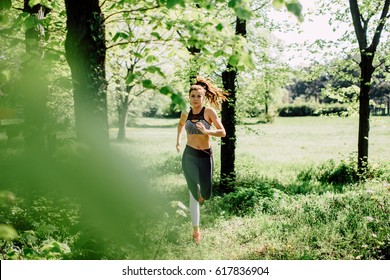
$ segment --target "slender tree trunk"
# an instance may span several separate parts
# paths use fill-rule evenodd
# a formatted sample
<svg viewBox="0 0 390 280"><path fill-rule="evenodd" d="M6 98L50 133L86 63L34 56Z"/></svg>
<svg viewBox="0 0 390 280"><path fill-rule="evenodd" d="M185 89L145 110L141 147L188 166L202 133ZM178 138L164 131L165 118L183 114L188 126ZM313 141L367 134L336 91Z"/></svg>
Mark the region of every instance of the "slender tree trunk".
<svg viewBox="0 0 390 280"><path fill-rule="evenodd" d="M75 115L76 133L78 140L96 148L108 148L109 142L107 111L107 83L105 75L105 61L106 49L105 40L104 19L100 9L98 0L65 0L67 16L67 34L65 43L66 57L71 70L74 89L74 107Z"/></svg>
<svg viewBox="0 0 390 280"><path fill-rule="evenodd" d="M367 166L368 162L369 135L370 125L370 108L369 104L370 98L370 92L372 75L374 71L374 68L372 64L373 56L369 55L364 55L364 51L361 59L360 68L361 68L359 102L359 121L358 144L358 164L359 172L364 172Z"/></svg>
<svg viewBox="0 0 390 280"><path fill-rule="evenodd" d="M268 106L270 98L270 96L269 98L270 94L268 90L265 93L265 102L264 100L265 106L265 114L267 118L269 114L269 104Z"/></svg>
<svg viewBox="0 0 390 280"><path fill-rule="evenodd" d="M389 12L390 0L385 0L383 3L383 7L378 24L375 29L371 44L369 44L367 36L368 24L371 18L365 18L360 11L359 5L357 0L349 0L351 15L359 47L361 59L360 66L361 71L360 78L359 109L359 121L358 144L358 169L360 174L364 174L367 169L368 165L369 130L370 107L369 107L371 83L372 76L375 70L373 64L373 60L380 40L381 34L384 28L386 21L390 16ZM374 16L374 13L369 16Z"/></svg>
<svg viewBox="0 0 390 280"><path fill-rule="evenodd" d="M118 142L122 142L125 140L126 136L127 117L129 108L129 100L128 102L129 97L127 96L125 96L125 97L119 100L118 109L118 129L117 140Z"/></svg>
<svg viewBox="0 0 390 280"><path fill-rule="evenodd" d="M236 135L236 88L235 83L236 81L237 71L230 67L222 73L223 84L225 91L229 92L228 100L222 104L221 119L223 124L226 131L226 136L221 139L222 144L221 145L221 191L224 193L230 193L233 189L233 185L236 179L235 166Z"/></svg>
<svg viewBox="0 0 390 280"><path fill-rule="evenodd" d="M226 70L222 74L223 85L225 90L230 94L227 102L222 103L222 122L226 131L226 137L222 138L221 153L221 192L227 193L233 190L235 179L236 181L235 161L236 139L236 82L237 72L236 68L231 65L228 65ZM237 17L236 20L236 34L245 37L247 33L246 28L246 21Z"/></svg>
<svg viewBox="0 0 390 280"><path fill-rule="evenodd" d="M23 81L21 84L24 100L24 134L27 152L36 152L40 153L46 151L46 137L47 109L46 105L48 93L48 86L45 77L45 72L43 60L44 58L44 54L39 44L42 39L43 41L44 31L42 26L35 26L30 28L26 29L25 34L26 49L29 59L24 62L22 70L23 76ZM24 0L24 6L23 11L27 13L32 17L42 19L50 11L42 5L36 5L30 8L28 0Z"/></svg>

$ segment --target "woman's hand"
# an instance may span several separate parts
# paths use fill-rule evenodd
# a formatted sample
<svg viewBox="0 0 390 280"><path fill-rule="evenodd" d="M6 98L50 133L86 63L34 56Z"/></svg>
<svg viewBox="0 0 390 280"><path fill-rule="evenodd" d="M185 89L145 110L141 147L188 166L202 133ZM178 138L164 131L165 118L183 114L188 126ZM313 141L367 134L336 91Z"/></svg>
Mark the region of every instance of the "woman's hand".
<svg viewBox="0 0 390 280"><path fill-rule="evenodd" d="M197 129L203 133L204 134L208 134L208 131L210 131L206 129L203 123L199 122L197 122L196 125Z"/></svg>
<svg viewBox="0 0 390 280"><path fill-rule="evenodd" d="M180 152L180 143L176 143L176 149L179 154Z"/></svg>

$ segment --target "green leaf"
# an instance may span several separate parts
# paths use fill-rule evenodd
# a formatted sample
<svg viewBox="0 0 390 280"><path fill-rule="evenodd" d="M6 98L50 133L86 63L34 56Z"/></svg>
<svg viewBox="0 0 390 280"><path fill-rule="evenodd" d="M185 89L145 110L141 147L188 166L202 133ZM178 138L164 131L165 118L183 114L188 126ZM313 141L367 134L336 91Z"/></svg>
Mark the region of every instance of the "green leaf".
<svg viewBox="0 0 390 280"><path fill-rule="evenodd" d="M127 40L129 37L129 35L125 33L121 32L117 32L114 36L112 40L115 42L120 38Z"/></svg>
<svg viewBox="0 0 390 280"><path fill-rule="evenodd" d="M299 21L303 21L302 10L302 5L297 1L295 0L288 3L286 3L287 10L292 13L297 17Z"/></svg>
<svg viewBox="0 0 390 280"><path fill-rule="evenodd" d="M234 54L229 57L228 64L234 67L238 65L239 59L240 59L239 54L236 53Z"/></svg>
<svg viewBox="0 0 390 280"><path fill-rule="evenodd" d="M163 95L167 95L172 93L175 91L169 86L165 86L160 89L160 93L165 94Z"/></svg>
<svg viewBox="0 0 390 280"><path fill-rule="evenodd" d="M40 4L41 1L39 0L30 0L29 2L29 6L32 7L36 6L36 5Z"/></svg>
<svg viewBox="0 0 390 280"><path fill-rule="evenodd" d="M148 72L153 74L156 73L160 75L161 77L165 78L165 74L160 70L162 69L156 66L150 66L143 69Z"/></svg>
<svg viewBox="0 0 390 280"><path fill-rule="evenodd" d="M283 0L273 0L273 3L272 3L275 8L279 9L283 7L284 7L285 1Z"/></svg>
<svg viewBox="0 0 390 280"><path fill-rule="evenodd" d="M146 62L149 63L151 63L157 61L158 60L156 56L152 55L150 55L146 58Z"/></svg>
<svg viewBox="0 0 390 280"><path fill-rule="evenodd" d="M236 9L235 7L235 12L238 18L248 20L252 15L252 13L248 8L244 7L237 7Z"/></svg>
<svg viewBox="0 0 390 280"><path fill-rule="evenodd" d="M183 98L181 94L178 94L174 93L173 95L172 93L171 99L173 103L179 105L179 106L183 106L185 103Z"/></svg>
<svg viewBox="0 0 390 280"><path fill-rule="evenodd" d="M126 78L126 84L130 84L134 82L134 81L138 76L137 74L133 73L129 73Z"/></svg>
<svg viewBox="0 0 390 280"><path fill-rule="evenodd" d="M214 53L214 57L218 57L226 55L224 54L226 53L222 50L218 50Z"/></svg>
<svg viewBox="0 0 390 280"><path fill-rule="evenodd" d="M17 238L18 236L17 232L12 226L4 224L0 224L0 240L8 240L6 241L12 240Z"/></svg>
<svg viewBox="0 0 390 280"><path fill-rule="evenodd" d="M31 256L38 255L38 253L36 251L31 248L23 248L23 254L26 256Z"/></svg>
<svg viewBox="0 0 390 280"><path fill-rule="evenodd" d="M152 89L156 87L154 86L152 81L149 79L144 80L142 81L143 87L150 89Z"/></svg>
<svg viewBox="0 0 390 280"><path fill-rule="evenodd" d="M240 56L239 62L237 66L238 70L252 70L255 68L255 64L254 63L251 54L247 52L242 52Z"/></svg>
<svg viewBox="0 0 390 280"><path fill-rule="evenodd" d="M229 7L234 9L236 16L240 18L241 19L250 19L251 15L252 17L252 12L250 7L246 0L230 0L228 4Z"/></svg>
<svg viewBox="0 0 390 280"><path fill-rule="evenodd" d="M223 31L221 30L225 27L220 23L215 27L218 31Z"/></svg>
<svg viewBox="0 0 390 280"><path fill-rule="evenodd" d="M184 0L167 0L166 6L168 9L172 8L178 4L183 7L185 7L185 3Z"/></svg>
<svg viewBox="0 0 390 280"><path fill-rule="evenodd" d="M133 53L135 57L139 58L143 58L143 55L141 53L135 52Z"/></svg>
<svg viewBox="0 0 390 280"><path fill-rule="evenodd" d="M302 6L299 1L300 0L273 0L273 6L277 9L282 9L280 8L286 7L288 11L294 14L298 19L301 23L303 20L302 10Z"/></svg>
<svg viewBox="0 0 390 280"><path fill-rule="evenodd" d="M230 0L228 4L229 9L230 8L234 8L236 5L236 0Z"/></svg>
<svg viewBox="0 0 390 280"><path fill-rule="evenodd" d="M157 32L151 32L151 36L152 36L160 40L161 38L160 34Z"/></svg>

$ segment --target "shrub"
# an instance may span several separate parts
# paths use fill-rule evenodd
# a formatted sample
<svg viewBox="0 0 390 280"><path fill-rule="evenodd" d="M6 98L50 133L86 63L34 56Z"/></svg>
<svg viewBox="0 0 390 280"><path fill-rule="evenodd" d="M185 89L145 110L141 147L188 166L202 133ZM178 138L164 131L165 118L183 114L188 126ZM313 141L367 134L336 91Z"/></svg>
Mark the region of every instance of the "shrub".
<svg viewBox="0 0 390 280"><path fill-rule="evenodd" d="M274 194L274 185L279 183L265 178L258 178L249 175L249 176L237 179L234 186L233 191L227 194L223 195L219 202L220 208L230 214L242 216L255 213L255 210L259 208L265 212L269 207Z"/></svg>
<svg viewBox="0 0 390 280"><path fill-rule="evenodd" d="M320 194L327 192L334 192L339 193L343 192L346 186L351 185L373 179L378 179L389 180L387 172L386 174L387 167L380 165L370 165L364 174L359 174L356 161L350 160L344 160L337 164L334 160L330 160L317 166L313 166L298 173L297 179L286 186L281 186L281 190L290 195L315 193Z"/></svg>
<svg viewBox="0 0 390 280"><path fill-rule="evenodd" d="M283 107L279 109L279 116L283 117L302 116L312 116L315 114L313 113L317 111L317 108L313 107L316 105L312 104L306 104L302 105L288 105Z"/></svg>
<svg viewBox="0 0 390 280"><path fill-rule="evenodd" d="M284 117L307 116L335 115L341 116L342 115L348 114L348 106L343 104L328 104L308 103L303 104L292 104L284 106L279 109L279 116Z"/></svg>
<svg viewBox="0 0 390 280"><path fill-rule="evenodd" d="M322 104L316 113L316 115L327 115L325 116L332 115L338 115L336 116L348 115L349 109L348 111L348 106L344 104Z"/></svg>

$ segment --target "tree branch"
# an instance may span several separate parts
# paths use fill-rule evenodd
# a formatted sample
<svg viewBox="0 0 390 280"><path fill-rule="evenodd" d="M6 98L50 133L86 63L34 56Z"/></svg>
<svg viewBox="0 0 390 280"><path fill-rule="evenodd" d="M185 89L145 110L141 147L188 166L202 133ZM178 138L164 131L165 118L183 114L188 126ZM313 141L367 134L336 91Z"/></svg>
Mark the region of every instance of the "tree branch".
<svg viewBox="0 0 390 280"><path fill-rule="evenodd" d="M365 35L366 34L361 21L361 15L357 1L358 0L349 0L352 19L355 31L359 45L359 49L361 50L366 49L367 45L367 39ZM363 17L362 20L364 21Z"/></svg>
<svg viewBox="0 0 390 280"><path fill-rule="evenodd" d="M360 62L353 58L352 57L352 61L356 63L358 66L360 63Z"/></svg>
<svg viewBox="0 0 390 280"><path fill-rule="evenodd" d="M380 39L381 33L385 25L386 19L390 16L389 12L390 0L385 0L385 1L380 19L374 35L373 40L370 46L370 49L375 51L379 43Z"/></svg>
<svg viewBox="0 0 390 280"><path fill-rule="evenodd" d="M142 90L137 93L133 95L131 100L129 99L127 104L130 105L136 98L137 97L144 93L146 90L147 89L144 89ZM130 92L129 95L127 96L130 96Z"/></svg>
<svg viewBox="0 0 390 280"><path fill-rule="evenodd" d="M384 60L382 61L377 65L373 67L375 68L378 68L383 65L384 65L386 61Z"/></svg>
<svg viewBox="0 0 390 280"><path fill-rule="evenodd" d="M133 41L119 42L109 46L107 46L106 50L119 46L123 45L132 44L149 43L161 43L163 44L168 42L172 42L172 40L171 39L167 39L165 40L137 40Z"/></svg>
<svg viewBox="0 0 390 280"><path fill-rule="evenodd" d="M252 12L255 12L262 9L268 5L268 3L266 2L264 3L258 7L253 9L252 8Z"/></svg>
<svg viewBox="0 0 390 280"><path fill-rule="evenodd" d="M101 9L105 4L107 1L108 0L104 0L100 6Z"/></svg>
<svg viewBox="0 0 390 280"><path fill-rule="evenodd" d="M126 20L122 19L113 19L109 21L105 21L105 24L108 25L112 23L119 23L126 22ZM141 21L145 23L149 23L149 21L147 19L143 18L131 17L133 18L127 18L127 20L137 21Z"/></svg>
<svg viewBox="0 0 390 280"><path fill-rule="evenodd" d="M152 6L154 7L143 8L131 10L123 10L116 12L113 13L107 16L106 15L105 21L109 18L118 14L125 13L143 12L147 12L145 11L156 9L162 7L160 6Z"/></svg>

